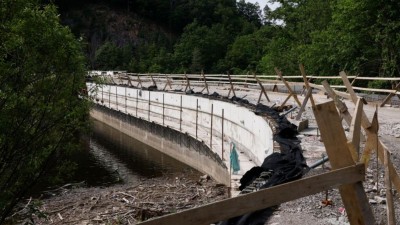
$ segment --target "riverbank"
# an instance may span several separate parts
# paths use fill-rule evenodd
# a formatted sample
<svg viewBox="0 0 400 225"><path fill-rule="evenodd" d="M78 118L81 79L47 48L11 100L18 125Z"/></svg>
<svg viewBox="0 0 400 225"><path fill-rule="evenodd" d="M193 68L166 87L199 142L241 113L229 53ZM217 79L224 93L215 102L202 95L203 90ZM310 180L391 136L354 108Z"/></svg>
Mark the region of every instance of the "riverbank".
<svg viewBox="0 0 400 225"><path fill-rule="evenodd" d="M134 224L148 219L153 217L160 216L224 199L228 197L228 191L226 187L215 182L207 176L203 176L196 180L192 179L192 174L182 173L157 178L147 179L143 179L137 184L116 185L111 187L95 187L87 188L83 187L68 189L62 189L53 197L36 200L27 200L20 205L14 218L21 218L15 223L22 224L29 222L36 224L128 224Z"/></svg>

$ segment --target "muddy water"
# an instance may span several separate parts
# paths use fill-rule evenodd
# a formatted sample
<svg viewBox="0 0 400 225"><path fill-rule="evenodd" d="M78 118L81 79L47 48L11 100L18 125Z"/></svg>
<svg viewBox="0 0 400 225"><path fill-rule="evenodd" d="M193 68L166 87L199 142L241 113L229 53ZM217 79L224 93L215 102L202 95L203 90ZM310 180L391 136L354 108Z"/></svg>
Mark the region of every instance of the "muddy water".
<svg viewBox="0 0 400 225"><path fill-rule="evenodd" d="M166 176L173 176L177 175L181 176L184 171L185 177L189 178L198 179L201 174L197 171L182 163L137 140L130 137L94 119L92 132L88 138L85 138L81 151L74 153L69 160L75 164L76 168L70 177L64 177L63 182L55 184L44 182L39 183L31 189L29 195L38 195L48 190L52 190L65 184L78 183L88 187L101 186L109 186L117 184L133 184L137 183L142 179L154 178Z"/></svg>
<svg viewBox="0 0 400 225"><path fill-rule="evenodd" d="M188 174L198 178L199 173L190 167L172 158L145 144L122 133L117 130L97 121L93 121L93 131L86 149L87 155L83 162L79 164L85 167L79 170L79 174L87 181L88 185L103 185L112 182L120 181L126 183L134 183L143 178L151 178L165 176L172 176L176 173L187 172ZM101 172L106 171L107 173Z"/></svg>

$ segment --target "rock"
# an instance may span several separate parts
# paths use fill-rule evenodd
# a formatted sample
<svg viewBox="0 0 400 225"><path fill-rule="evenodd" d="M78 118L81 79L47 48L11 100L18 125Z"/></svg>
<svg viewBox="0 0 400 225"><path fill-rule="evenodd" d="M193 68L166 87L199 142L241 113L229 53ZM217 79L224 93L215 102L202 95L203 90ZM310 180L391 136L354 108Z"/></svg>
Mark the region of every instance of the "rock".
<svg viewBox="0 0 400 225"><path fill-rule="evenodd" d="M381 189L379 195L383 197L384 196L386 196L386 190L385 189Z"/></svg>
<svg viewBox="0 0 400 225"><path fill-rule="evenodd" d="M206 174L207 175L200 176L200 179L205 180L209 180L210 178L210 176Z"/></svg>
<svg viewBox="0 0 400 225"><path fill-rule="evenodd" d="M378 204L386 204L386 198L381 197L379 196L375 196L374 199Z"/></svg>

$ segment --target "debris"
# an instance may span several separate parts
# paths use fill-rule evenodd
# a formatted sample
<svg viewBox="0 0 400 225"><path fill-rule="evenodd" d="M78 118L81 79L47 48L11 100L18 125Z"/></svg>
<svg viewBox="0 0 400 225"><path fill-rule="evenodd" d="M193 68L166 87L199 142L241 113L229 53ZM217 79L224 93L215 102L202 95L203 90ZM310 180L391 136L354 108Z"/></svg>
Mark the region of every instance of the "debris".
<svg viewBox="0 0 400 225"><path fill-rule="evenodd" d="M43 213L48 215L48 218L41 218L34 215L34 220L35 224L41 224L51 221L61 221L65 224L134 224L154 217L176 212L212 202L224 199L228 197L226 186L218 184L207 175L201 176L205 182L200 185L194 180L185 178L185 174L172 177L166 177L144 180L134 186L127 185L115 186L109 189L105 188L77 188L54 197L42 200L43 204L39 208ZM30 215L23 214L17 224L23 224L29 220Z"/></svg>
<svg viewBox="0 0 400 225"><path fill-rule="evenodd" d="M374 199L378 204L386 204L386 198L383 198L379 196L375 196Z"/></svg>

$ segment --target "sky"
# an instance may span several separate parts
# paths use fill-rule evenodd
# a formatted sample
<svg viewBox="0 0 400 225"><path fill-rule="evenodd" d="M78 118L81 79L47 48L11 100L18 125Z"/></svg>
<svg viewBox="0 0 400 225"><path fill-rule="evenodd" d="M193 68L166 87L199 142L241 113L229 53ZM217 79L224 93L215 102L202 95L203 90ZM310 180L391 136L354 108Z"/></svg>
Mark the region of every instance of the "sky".
<svg viewBox="0 0 400 225"><path fill-rule="evenodd" d="M276 8L277 8L278 4L277 3L271 4L272 3L266 3L269 1L267 0L246 0L244 1L254 3L258 2L260 6L261 10L263 10L266 4L268 4L268 5L272 11L273 10Z"/></svg>

